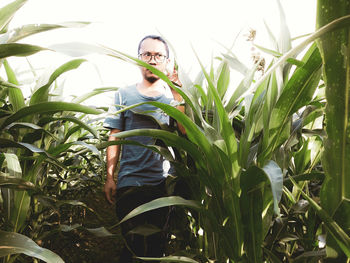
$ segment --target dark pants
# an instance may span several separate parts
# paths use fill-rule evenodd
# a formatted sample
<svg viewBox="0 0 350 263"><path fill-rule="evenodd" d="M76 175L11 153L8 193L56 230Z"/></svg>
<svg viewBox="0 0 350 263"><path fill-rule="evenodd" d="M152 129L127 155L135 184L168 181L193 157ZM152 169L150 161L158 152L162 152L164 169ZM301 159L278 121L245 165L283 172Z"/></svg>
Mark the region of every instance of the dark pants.
<svg viewBox="0 0 350 263"><path fill-rule="evenodd" d="M166 228L169 209L170 208L166 207L149 211L132 218L122 223L121 226L122 233L126 242L126 245L122 251L119 262L122 263L126 263L133 262L133 255L141 257L162 257L164 252L166 242L167 242ZM165 183L154 186L124 187L117 190L117 196L116 212L119 220L123 219L130 211L139 206L158 198L166 196ZM150 234L150 230L157 232L153 234ZM143 228L144 225L147 228Z"/></svg>

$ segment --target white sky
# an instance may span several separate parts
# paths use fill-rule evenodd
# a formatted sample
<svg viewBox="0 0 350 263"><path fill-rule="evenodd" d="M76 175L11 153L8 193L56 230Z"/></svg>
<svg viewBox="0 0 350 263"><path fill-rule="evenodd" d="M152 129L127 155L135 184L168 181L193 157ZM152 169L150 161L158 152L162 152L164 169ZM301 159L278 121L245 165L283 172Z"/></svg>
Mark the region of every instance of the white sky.
<svg viewBox="0 0 350 263"><path fill-rule="evenodd" d="M264 23L265 20L275 36L279 36L279 13L276 0L179 0L175 1L165 0L130 0L126 1L116 0L29 0L17 13L11 23L10 28L33 23L53 23L69 21L90 21L95 23L84 28L55 30L25 39L21 42L34 44L45 47L58 43L77 41L101 44L131 55L136 56L138 42L147 34L162 34L171 44L175 49L179 64L190 74L196 74L198 70L198 63L194 55L191 44L205 65L209 65L211 56L226 51L219 43L230 48L238 35L233 51L237 57L246 63L250 63L250 43L245 41L245 36L250 28L257 30L256 44L270 48ZM138 81L140 77L139 71L136 67L115 59L98 56L89 56L90 63L84 63L80 68L62 76L65 81L65 95L73 94L78 95L103 86L124 86ZM293 37L313 32L315 27L316 0L280 0L286 14L287 23ZM35 68L51 67L53 69L67 61L73 58L48 52L43 52L36 55L30 56L29 60ZM23 66L27 61L23 58L15 58L13 64L17 72L21 71ZM1 6L12 1L2 0Z"/></svg>

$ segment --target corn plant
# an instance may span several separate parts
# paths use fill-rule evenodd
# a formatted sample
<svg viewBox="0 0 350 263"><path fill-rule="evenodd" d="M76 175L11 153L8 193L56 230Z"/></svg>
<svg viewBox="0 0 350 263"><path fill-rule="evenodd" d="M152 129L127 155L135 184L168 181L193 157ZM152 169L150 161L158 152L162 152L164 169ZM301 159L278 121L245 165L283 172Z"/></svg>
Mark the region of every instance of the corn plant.
<svg viewBox="0 0 350 263"><path fill-rule="evenodd" d="M349 234L350 210L350 176L349 167L350 163L349 124L350 119L349 114L349 95L350 91L349 80L349 71L350 67L349 56L349 27L336 30L324 35L318 41L324 65L324 79L326 87L326 92L327 104L325 112L327 136L325 140L325 150L322 162L326 175L325 182L322 187L321 196L321 205L334 220ZM317 10L317 26L321 27L330 22L341 17L349 14L350 10L350 1L340 1L336 7L332 2L319 0ZM329 258L333 258L337 262L341 261L345 262L345 258L350 258L350 240L348 236L340 242L338 237L333 236L330 230L327 236L327 254Z"/></svg>
<svg viewBox="0 0 350 263"><path fill-rule="evenodd" d="M314 42L317 38L337 28L345 26L349 20L347 16L342 20L336 21L321 28L292 50L287 45L290 39L287 33L277 45L278 50L273 54L281 54L279 59L272 63L264 76L253 84L254 67L230 98L225 97L229 81L228 69L229 61L236 59L228 53L223 56L217 75L213 69L208 73L203 65L199 82L186 83L183 89L176 87L160 72L143 62L119 52L110 50L110 55L127 60L149 69L160 76L166 83L181 94L185 101L189 110L188 117L171 106L150 102L181 123L186 129L186 138L164 130L136 130L118 133L117 138L128 138L139 135L153 136L164 141L167 145L177 149L178 154L172 157L166 149L152 148L166 155L177 169L177 176L184 177L191 186L193 203L180 198L170 197L148 203L134 211L124 220L144 211L168 205L186 205L199 212L199 216L194 217L193 232L198 237L199 247L196 259L202 261L216 260L220 262L262 262L266 260L270 262L280 262L293 259L292 254L299 254L297 260L303 262L313 255L315 260L326 255L314 244L321 229L320 220L322 220L341 248L347 254L348 237L340 226L301 189L309 190L311 180L324 174L318 173L320 156L322 149L323 127L315 124L322 121L324 107L323 86L320 85L323 61L317 46ZM264 247L263 239L269 240L269 235L275 235L275 230L270 228L271 224L276 227L280 217L274 217L271 213L274 209L276 216L292 215L289 207L283 208L282 213L278 206L283 191L295 210L305 201L308 205L308 213L301 220L300 231L286 220L288 229L301 234L298 242L283 241L287 246L292 245L291 249L285 248L288 253L275 254L276 242L269 246ZM295 55L311 43L313 43L301 60L295 59ZM181 257L176 260L184 262L194 262L189 256L194 251L188 251L187 258ZM132 143L120 140L99 145L103 148L112 144ZM245 87L251 89L252 95L243 98ZM284 176L290 184L282 187L282 177ZM297 139L303 132L305 140L298 143ZM309 236L309 243L303 243L302 237ZM307 139L306 134L314 135ZM306 232L303 223L308 225Z"/></svg>
<svg viewBox="0 0 350 263"><path fill-rule="evenodd" d="M67 62L55 70L44 85L36 86L29 100L24 97L21 89L21 85L7 58L14 56L28 56L45 49L37 46L14 43L29 35L57 28L85 25L87 23L71 23L55 25L28 25L12 30L7 28L15 12L27 1L17 0L4 7L0 11L0 59L6 75L0 77L0 105L1 109L0 122L0 141L1 149L0 156L1 230L0 237L1 241L0 256L4 257L4 262L12 262L16 260L20 252L49 262L63 262L61 258L52 252L41 248L34 242L30 238L40 243L51 232L44 229L44 225L51 225L54 219L52 235L65 223L69 222L68 218L60 218L60 208L64 206L82 207L88 209L85 204L76 200L66 200L74 195L67 196L64 190L86 176L96 181L95 186L101 182L99 175L102 171L96 171L101 165L94 165L103 161L102 156L92 144L100 138L96 130L86 123L86 114L99 114L103 111L75 103L71 103L55 101L50 92L56 87L56 79L66 72L78 67L86 60L78 59ZM88 148L93 153L83 157L77 154L83 148ZM82 98L75 98L79 100L83 100L94 94L87 94ZM88 184L83 182L80 187ZM77 176L81 172L81 177Z"/></svg>

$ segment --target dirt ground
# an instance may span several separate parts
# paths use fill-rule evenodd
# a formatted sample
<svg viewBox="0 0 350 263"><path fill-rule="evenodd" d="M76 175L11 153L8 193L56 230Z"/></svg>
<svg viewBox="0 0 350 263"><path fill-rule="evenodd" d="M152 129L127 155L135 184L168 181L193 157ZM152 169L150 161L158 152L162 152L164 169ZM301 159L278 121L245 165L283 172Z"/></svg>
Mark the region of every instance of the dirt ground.
<svg viewBox="0 0 350 263"><path fill-rule="evenodd" d="M71 231L59 233L45 242L45 247L56 253L67 263L114 263L118 262L120 252L123 245L123 241L120 233L120 229L118 226L117 228L109 229L113 236L105 237L99 237L82 228L78 228ZM86 210L82 213L80 213L80 216L85 218L72 218L72 224L80 220L84 227L91 229L101 227L101 223L106 228L115 225L118 221L115 214L115 205L110 205L105 201L102 190L87 197L82 200L87 206L91 208L100 216L100 220L97 219L96 215Z"/></svg>

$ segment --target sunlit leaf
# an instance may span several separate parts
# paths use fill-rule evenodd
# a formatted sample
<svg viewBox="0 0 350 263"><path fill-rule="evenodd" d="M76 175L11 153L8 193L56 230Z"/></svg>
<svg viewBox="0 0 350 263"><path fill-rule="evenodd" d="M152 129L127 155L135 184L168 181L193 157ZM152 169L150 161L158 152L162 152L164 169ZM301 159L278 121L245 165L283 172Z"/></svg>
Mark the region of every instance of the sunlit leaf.
<svg viewBox="0 0 350 263"><path fill-rule="evenodd" d="M0 33L4 31L8 24L12 19L17 10L21 8L27 1L28 0L16 0L18 1L13 1L13 2L0 9Z"/></svg>
<svg viewBox="0 0 350 263"><path fill-rule="evenodd" d="M80 96L78 96L71 101L75 103L80 103L96 95L98 95L104 93L114 91L116 91L120 88L116 87L102 87L104 88L99 88L95 89L92 91L88 93L84 94Z"/></svg>
<svg viewBox="0 0 350 263"><path fill-rule="evenodd" d="M9 43L11 42L15 42L31 35L55 29L63 28L82 27L87 25L91 23L88 22L63 22L65 23L53 24L32 24L24 25L18 28L11 30L10 38L6 41Z"/></svg>
<svg viewBox="0 0 350 263"><path fill-rule="evenodd" d="M36 90L32 95L30 101L30 105L38 104L39 103L48 101L49 91L49 89L53 82L62 74L68 71L78 68L82 63L86 61L85 59L78 59L67 62L54 71L52 75L50 77L48 83Z"/></svg>
<svg viewBox="0 0 350 263"><path fill-rule="evenodd" d="M34 54L40 51L46 50L46 48L43 48L38 46L26 44L15 43L12 43L8 44L0 44L0 59L9 57L14 56L29 56Z"/></svg>
<svg viewBox="0 0 350 263"><path fill-rule="evenodd" d="M18 178L21 178L22 176L22 171L18 158L15 154L9 153L4 153L5 159L7 164L7 168L10 175L11 176Z"/></svg>
<svg viewBox="0 0 350 263"><path fill-rule="evenodd" d="M160 208L169 206L178 205L189 207L196 209L200 209L200 207L195 201L191 200L187 200L181 197L177 196L171 196L169 197L165 197L159 198L144 204L138 207L133 210L122 219L119 223L120 224L131 218L148 211Z"/></svg>
<svg viewBox="0 0 350 263"><path fill-rule="evenodd" d="M0 257L3 257L9 255L22 253L28 255L28 256L37 258L49 263L64 263L64 261L56 254L48 249L42 248L36 244L33 240L23 235L17 233L1 231L0 229L0 244L1 242L0 251Z"/></svg>
<svg viewBox="0 0 350 263"><path fill-rule="evenodd" d="M8 93L10 101L14 111L16 111L24 107L25 106L24 97L22 92L21 89L9 89ZM6 72L8 80L8 82L18 86L19 84L16 76L14 72L7 61L8 60L4 60L3 62Z"/></svg>
<svg viewBox="0 0 350 263"><path fill-rule="evenodd" d="M23 118L34 114L47 113L52 113L62 111L71 111L80 112L88 114L98 114L102 113L102 111L95 109L91 107L85 106L78 104L73 103L57 102L42 102L44 103L39 103L34 105L28 106L21 109L15 113L9 116L2 124L0 128L1 129L6 126Z"/></svg>

